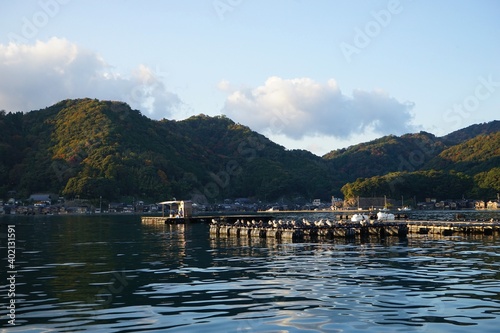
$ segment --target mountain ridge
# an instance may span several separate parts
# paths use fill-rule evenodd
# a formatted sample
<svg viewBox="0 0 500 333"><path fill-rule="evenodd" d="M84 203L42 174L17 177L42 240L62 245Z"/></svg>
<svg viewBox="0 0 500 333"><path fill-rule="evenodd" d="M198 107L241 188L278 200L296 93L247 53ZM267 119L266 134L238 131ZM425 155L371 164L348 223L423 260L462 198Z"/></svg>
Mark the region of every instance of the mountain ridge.
<svg viewBox="0 0 500 333"><path fill-rule="evenodd" d="M281 198L308 200L319 198L326 200L332 195L339 196L343 187L360 179L383 176L392 173L405 173L420 172L437 167L447 174L453 171L454 160L444 165L442 153L475 138L479 141L474 147L481 147L480 141L499 131L499 121L469 126L440 138L428 132L411 133L400 136L389 135L364 143L333 151L320 157L305 150L289 150L247 127L224 116L195 115L184 120L152 120L121 101L101 101L89 98L62 101L43 109L26 113L0 113L0 196L5 197L9 191L16 191L25 197L34 192L54 192L70 197L105 197L111 200L126 197L142 197L156 200L175 197L190 198L204 203L233 197L250 197L261 200L277 200ZM486 160L480 160L480 151L473 161L476 173L489 172L498 165L498 153L495 143Z"/></svg>

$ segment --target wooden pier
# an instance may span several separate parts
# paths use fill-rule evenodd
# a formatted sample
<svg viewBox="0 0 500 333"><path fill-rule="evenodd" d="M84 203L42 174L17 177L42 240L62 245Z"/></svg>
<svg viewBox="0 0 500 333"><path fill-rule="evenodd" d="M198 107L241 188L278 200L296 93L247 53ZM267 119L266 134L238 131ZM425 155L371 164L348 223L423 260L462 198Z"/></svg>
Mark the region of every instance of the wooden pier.
<svg viewBox="0 0 500 333"><path fill-rule="evenodd" d="M301 241L340 238L371 237L375 236L380 238L393 237L405 238L414 235L437 235L441 236L474 235L494 236L500 234L500 221L436 221L404 220L384 221L372 220L360 222L353 222L349 220L336 220L307 222L283 221L279 220L280 224L271 216L257 215L229 215L227 216L217 216L175 217L165 216L159 217L145 216L141 217L142 223L147 224L174 224L205 223L210 224L210 236L221 238L273 238L278 240Z"/></svg>
<svg viewBox="0 0 500 333"><path fill-rule="evenodd" d="M298 241L323 239L344 238L353 238L359 236L376 236L384 238L389 236L406 237L408 230L405 223L384 224L367 226L349 225L341 225L334 227L319 228L315 227L307 228L285 228L263 227L244 227L229 225L211 224L210 229L210 235L221 238L228 237L247 238L245 237L258 238L274 238L279 240Z"/></svg>
<svg viewBox="0 0 500 333"><path fill-rule="evenodd" d="M141 216L141 222L145 224L173 224L196 223L210 223L213 219L217 220L220 224L231 224L239 220L244 219L248 219L248 220L257 218L262 221L267 222L273 218L272 216L264 215L232 215L216 216L212 215L208 216L203 216L198 216L181 217L171 216Z"/></svg>
<svg viewBox="0 0 500 333"><path fill-rule="evenodd" d="M488 236L500 234L500 222L496 221L487 222L467 221L407 221L406 223L410 234L429 235L440 235L444 236L463 235L484 235Z"/></svg>
<svg viewBox="0 0 500 333"><path fill-rule="evenodd" d="M142 216L140 221L144 224L184 224L189 221L189 220L185 218L175 217L167 217L147 216Z"/></svg>
<svg viewBox="0 0 500 333"><path fill-rule="evenodd" d="M210 233L211 237L226 238L234 237L239 238L274 238L279 240L299 242L311 240L313 241L322 239L326 240L336 238L377 237L381 239L389 237L394 237L405 238L409 236L428 235L450 236L467 235L477 235L492 236L500 234L500 222L462 222L424 221L404 221L385 222L373 221L369 223L359 223L344 221L340 221L331 226L315 227L281 227L259 226L254 225L250 226L237 226L229 224L213 223L210 226Z"/></svg>

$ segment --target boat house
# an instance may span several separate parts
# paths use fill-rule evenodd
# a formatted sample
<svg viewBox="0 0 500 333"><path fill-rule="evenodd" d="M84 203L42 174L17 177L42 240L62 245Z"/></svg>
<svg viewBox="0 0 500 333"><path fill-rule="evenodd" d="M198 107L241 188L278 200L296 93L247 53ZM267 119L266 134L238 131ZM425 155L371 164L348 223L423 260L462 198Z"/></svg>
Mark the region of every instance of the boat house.
<svg viewBox="0 0 500 333"><path fill-rule="evenodd" d="M162 214L164 217L167 212L169 217L188 218L192 217L193 212L192 205L192 201L176 200L172 200L170 201L166 201L157 203L162 206Z"/></svg>

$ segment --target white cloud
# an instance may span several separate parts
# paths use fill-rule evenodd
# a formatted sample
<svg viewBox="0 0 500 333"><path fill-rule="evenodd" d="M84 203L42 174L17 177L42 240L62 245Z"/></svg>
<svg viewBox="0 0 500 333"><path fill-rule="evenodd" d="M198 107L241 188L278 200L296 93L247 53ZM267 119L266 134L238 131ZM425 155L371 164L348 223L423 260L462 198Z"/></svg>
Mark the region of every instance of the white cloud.
<svg viewBox="0 0 500 333"><path fill-rule="evenodd" d="M283 135L296 140L306 137L323 136L333 137L345 140L353 136L372 132L380 134L401 134L413 131L411 111L414 103L402 103L381 91L369 91L355 90L350 97L342 93L336 81L332 79L325 83L319 83L309 78L284 79L277 77L269 77L263 85L256 88L233 90L229 92L222 112L229 117L260 132ZM226 91L230 84L224 80L220 85Z"/></svg>
<svg viewBox="0 0 500 333"><path fill-rule="evenodd" d="M85 97L112 100L118 100L127 102L134 108L147 111L153 118L169 117L175 109L183 104L177 95L167 90L160 76L147 66L139 65L137 69L127 76L112 71L112 67L96 53L82 48L64 39L52 38L46 42L38 41L34 44L22 44L10 43L6 45L0 44L0 108L9 111L28 111L45 107L67 98L80 98Z"/></svg>

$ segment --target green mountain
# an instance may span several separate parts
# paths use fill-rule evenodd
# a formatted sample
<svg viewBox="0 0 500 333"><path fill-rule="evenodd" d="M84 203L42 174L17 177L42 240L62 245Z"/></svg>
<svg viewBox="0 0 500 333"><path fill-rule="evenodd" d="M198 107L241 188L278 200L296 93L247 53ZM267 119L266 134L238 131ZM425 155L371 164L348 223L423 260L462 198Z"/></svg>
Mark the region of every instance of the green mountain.
<svg viewBox="0 0 500 333"><path fill-rule="evenodd" d="M162 200L176 197L211 203L226 198L249 197L266 201L300 198L329 200L331 195L348 197L380 195L399 196L461 197L465 195L487 196L500 189L498 183L499 155L499 121L476 125L440 137L424 132L399 136L386 136L373 141L330 152L321 158L305 150L288 150L246 127L223 116L211 117L203 115L194 116L182 121L166 120L154 121L121 102L79 99L63 101L41 110L24 113L0 113L0 197L6 198L10 191L16 191L18 197L25 198L33 193L42 192L58 193L69 198L78 198L117 200L127 197L148 200Z"/></svg>
<svg viewBox="0 0 500 333"><path fill-rule="evenodd" d="M128 196L158 200L175 197L181 198L194 197L198 200L212 202L217 199L229 197L253 197L271 200L284 196L328 197L331 189L325 179L328 174L327 166L321 158L305 151L288 151L259 134L224 117L195 116L183 121L153 121L124 103L89 99L63 101L45 109L24 114L20 113L0 114L1 148L0 173L0 195L4 197L13 189L25 197L34 192L47 192L60 193L68 197L117 199Z"/></svg>
<svg viewBox="0 0 500 333"><path fill-rule="evenodd" d="M351 160L362 151L369 150L372 156L371 162L378 165L377 173L371 172L354 172L359 176L355 181L351 180L341 188L345 197L351 198L357 196L387 195L394 198L405 197L418 197L422 200L427 197L454 198L464 197L485 198L494 198L500 189L500 122L496 121L480 125L474 125L439 138L427 133L411 134L400 137L387 137L350 148ZM382 140L384 149L393 148L392 153L377 155L377 144ZM394 163L389 163L392 157Z"/></svg>
<svg viewBox="0 0 500 333"><path fill-rule="evenodd" d="M448 146L459 144L480 135L485 135L496 132L500 131L500 121L490 121L492 122L471 125L465 128L458 130L446 135L441 138Z"/></svg>
<svg viewBox="0 0 500 333"><path fill-rule="evenodd" d="M415 134L407 134L399 137L392 135L387 136L365 143L352 146L346 149L342 149L331 152L323 156L330 166L336 171L338 179L343 183L353 181L360 177L369 177L386 174L390 172L403 171L414 171L419 170L422 166L433 158L447 147L442 140L429 133L423 132Z"/></svg>
<svg viewBox="0 0 500 333"><path fill-rule="evenodd" d="M487 134L481 134L466 141L450 147L445 150L428 162L425 166L426 169L431 169L454 170L470 174L474 174L492 169L492 168L500 166L500 131Z"/></svg>

